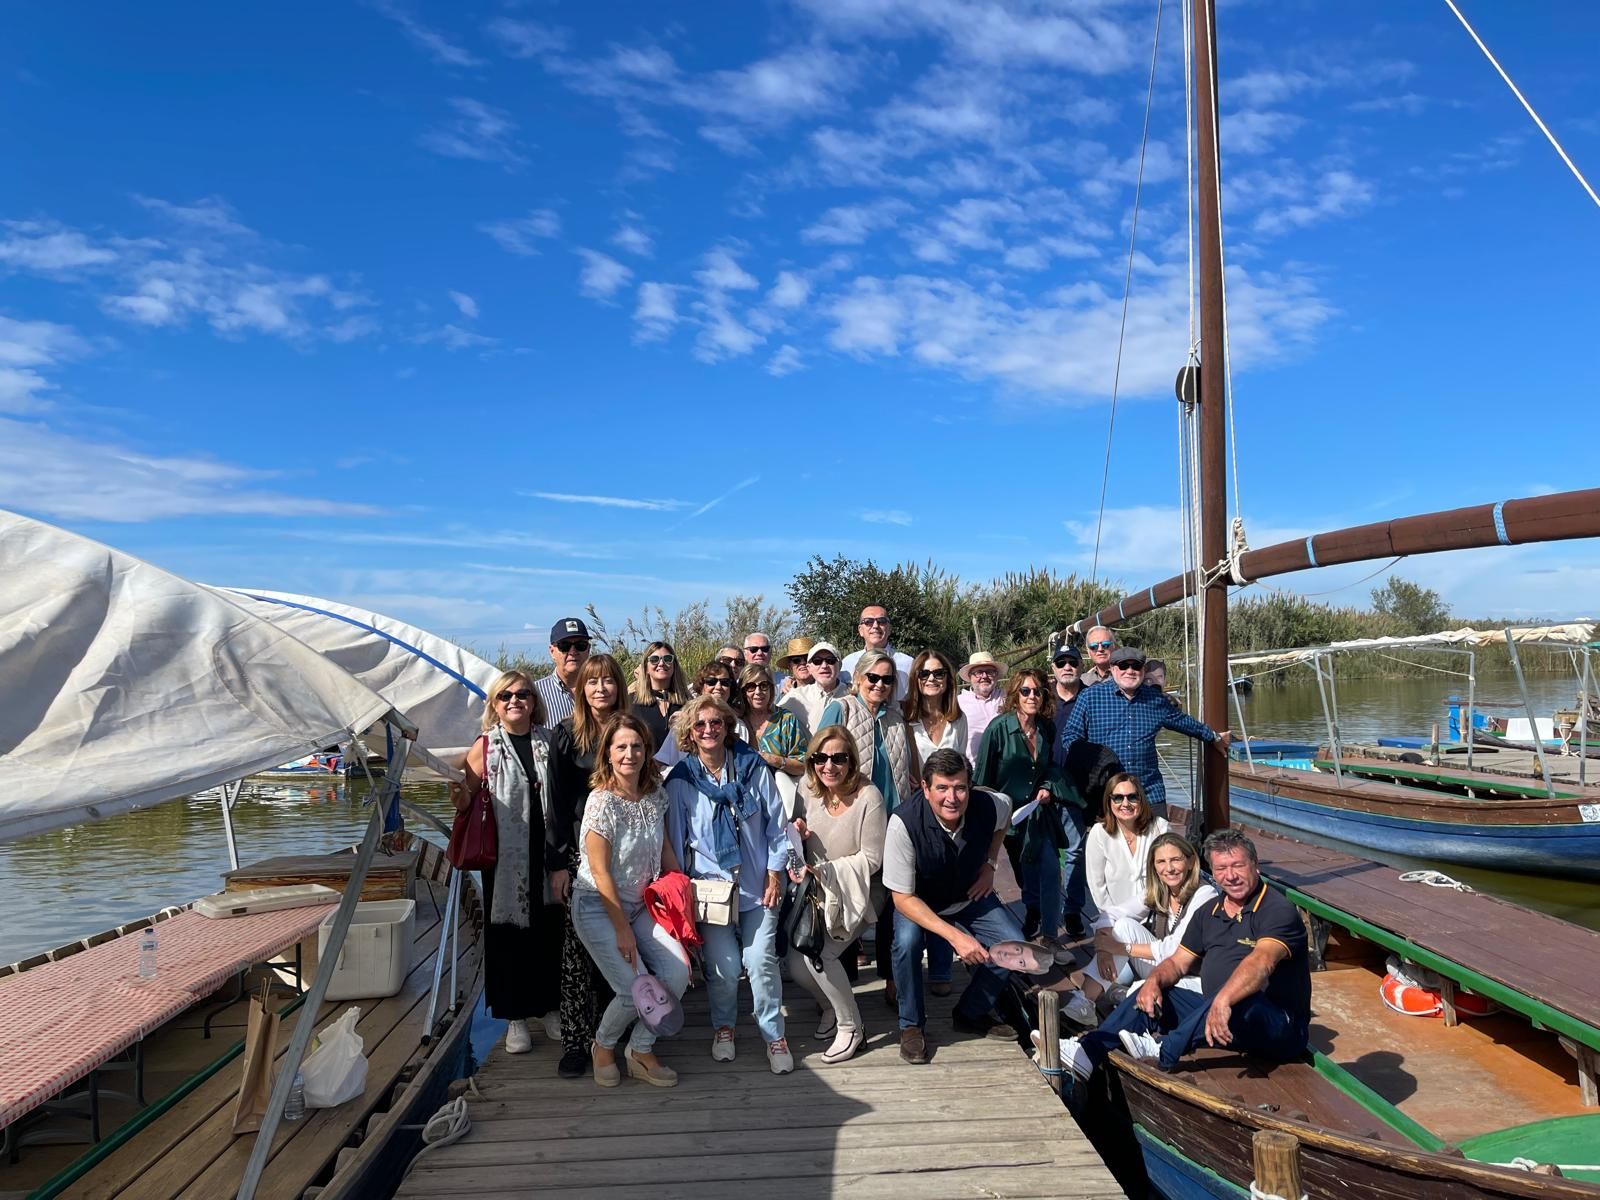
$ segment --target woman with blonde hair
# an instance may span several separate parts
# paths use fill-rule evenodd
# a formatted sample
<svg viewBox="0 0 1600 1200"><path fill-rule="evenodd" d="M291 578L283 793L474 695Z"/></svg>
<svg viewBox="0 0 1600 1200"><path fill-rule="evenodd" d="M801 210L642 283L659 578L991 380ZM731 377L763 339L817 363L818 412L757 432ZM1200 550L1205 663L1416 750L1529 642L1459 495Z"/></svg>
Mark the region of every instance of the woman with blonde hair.
<svg viewBox="0 0 1600 1200"><path fill-rule="evenodd" d="M624 1031L634 1025L625 1056L628 1076L662 1088L676 1085L677 1073L661 1063L653 1051L656 1033L640 1017L630 991L640 962L679 1000L690 981L687 954L669 932L656 921L644 901L644 889L662 873L678 870L677 859L665 839L665 817L669 801L651 753L651 734L644 720L630 713L612 716L601 733L582 826L582 849L572 895L572 920L577 933L614 993L599 1021L591 1048L595 1084L614 1088L622 1078L614 1050Z"/></svg>
<svg viewBox="0 0 1600 1200"><path fill-rule="evenodd" d="M795 827L803 840L805 855L804 871L817 878L825 894L830 928L818 965L792 947L788 953L790 977L812 993L822 1010L816 1036L833 1040L821 1057L828 1064L847 1061L860 1050L866 1038L861 1014L841 958L877 911L883 891L880 878L887 816L882 795L860 772L860 762L851 733L844 725L830 725L818 731L807 748L805 774L796 792Z"/></svg>
<svg viewBox="0 0 1600 1200"><path fill-rule="evenodd" d="M1095 959L1085 971L1084 991L1094 1000L1100 991L1148 978L1155 966L1175 952L1194 913L1218 897L1217 889L1203 881L1198 852L1186 838L1171 830L1155 835L1150 844L1145 876L1144 900L1148 915L1142 921L1119 915L1110 926L1098 928L1095 937ZM1177 986L1200 990L1199 977L1184 977Z"/></svg>
<svg viewBox="0 0 1600 1200"><path fill-rule="evenodd" d="M556 726L551 739L553 810L557 825L555 841L574 873L577 869L581 845L579 837L602 729L626 702L626 682L619 664L609 653L590 656L579 669L573 690L574 714ZM562 954L561 987L561 1033L564 1049L557 1069L562 1078L580 1078L588 1068L589 1049L595 1030L599 1006L610 1000L610 990L573 927L569 908ZM566 902L569 898L565 889L556 898Z"/></svg>
<svg viewBox="0 0 1600 1200"><path fill-rule="evenodd" d="M640 655L631 689L632 713L644 721L653 738L652 752L660 750L670 735L670 719L689 697L687 682L675 652L669 643L659 640L650 643Z"/></svg>
<svg viewBox="0 0 1600 1200"><path fill-rule="evenodd" d="M690 879L734 883L732 923L700 922L713 1038L710 1055L718 1062L734 1061L740 966L749 978L755 1018L773 1074L786 1074L793 1070L793 1058L786 1039L776 942L782 875L790 851L783 811L770 771L754 750L734 735L735 713L725 701L713 695L693 697L676 716L674 730L682 757L667 776L669 842Z"/></svg>
<svg viewBox="0 0 1600 1200"><path fill-rule="evenodd" d="M547 1033L554 1032L564 920L560 906L547 904L544 898L567 883L569 863L555 843L549 782L550 744L543 704L528 675L515 670L502 673L488 690L482 721L483 736L467 750L463 779L449 786L455 809L464 812L481 783L487 781L498 833L499 854L496 866L483 871L483 893L486 902L485 963L485 1000L492 1015L507 1021L506 1051L515 1055L531 1050L530 1020L545 1020Z"/></svg>

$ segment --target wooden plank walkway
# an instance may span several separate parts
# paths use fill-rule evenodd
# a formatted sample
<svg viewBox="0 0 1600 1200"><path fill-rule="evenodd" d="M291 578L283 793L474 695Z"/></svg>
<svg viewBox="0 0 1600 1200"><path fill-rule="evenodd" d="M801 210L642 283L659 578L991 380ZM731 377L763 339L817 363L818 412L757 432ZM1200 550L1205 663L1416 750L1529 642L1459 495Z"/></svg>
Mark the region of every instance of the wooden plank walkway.
<svg viewBox="0 0 1600 1200"><path fill-rule="evenodd" d="M625 1078L615 1090L556 1077L560 1046L536 1036L533 1053L509 1057L498 1047L475 1078L482 1099L469 1098L470 1132L462 1141L427 1154L397 1193L399 1200L469 1194L486 1200L513 1197L691 1196L705 1200L771 1195L796 1200L849 1195L860 1200L1019 1197L1121 1197L1122 1191L1059 1100L1017 1045L956 1034L949 1015L961 983L958 964L957 987L951 998L929 997L930 1063L913 1067L899 1060L897 1022L883 1002L883 985L866 969L857 990L870 1034L866 1049L848 1064L825 1066L818 1058L828 1042L812 1037L814 1003L796 984L786 984L789 1038L798 1065L789 1076L773 1077L749 1012L741 1012L736 1063L711 1061L709 1016L703 987L687 994L685 1032L656 1044L661 1059L680 1073L679 1087L667 1091Z"/></svg>

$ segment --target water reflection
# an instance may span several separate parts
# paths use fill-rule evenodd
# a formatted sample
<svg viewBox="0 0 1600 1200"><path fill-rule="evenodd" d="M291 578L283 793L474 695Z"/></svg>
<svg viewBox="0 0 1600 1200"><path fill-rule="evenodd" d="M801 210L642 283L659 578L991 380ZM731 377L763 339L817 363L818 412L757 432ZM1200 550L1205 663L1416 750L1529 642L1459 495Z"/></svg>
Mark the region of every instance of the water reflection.
<svg viewBox="0 0 1600 1200"><path fill-rule="evenodd" d="M218 890L228 863L219 792L207 792L144 810L0 844L0 894L7 899L7 919L0 927L0 963L6 963ZM233 815L240 860L246 863L281 854L325 852L350 844L361 836L368 814L364 801L374 786L366 780L320 780L250 781L244 788ZM449 804L443 785L407 782L403 789L406 800L448 818Z"/></svg>

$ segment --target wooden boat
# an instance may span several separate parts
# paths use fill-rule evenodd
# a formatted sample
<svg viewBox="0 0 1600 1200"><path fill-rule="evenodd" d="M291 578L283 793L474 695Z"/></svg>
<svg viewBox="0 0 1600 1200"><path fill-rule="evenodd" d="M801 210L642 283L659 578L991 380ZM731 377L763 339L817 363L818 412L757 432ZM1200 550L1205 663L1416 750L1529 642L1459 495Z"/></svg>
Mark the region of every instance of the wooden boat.
<svg viewBox="0 0 1600 1200"><path fill-rule="evenodd" d="M414 1130L443 1104L450 1082L467 1073L472 1017L482 992L482 904L470 875L463 876L454 939L444 937L451 868L434 843L401 835L420 856L411 894L418 906L412 957L400 993L385 1000L324 1002L315 1021L319 1029L354 1002L363 1009L359 1030L370 1069L366 1088L358 1099L278 1126L259 1196L361 1198L390 1194L420 1143ZM64 1096L43 1118L31 1114L6 1132L22 1143L61 1135L74 1144L20 1145L15 1163L0 1161L0 1194L42 1200L60 1196L129 1200L233 1195L255 1138L232 1136L231 1119L240 1079L245 1001L238 997L214 1006L204 1000L142 1042L145 1106L106 1090L110 1073L97 1080L104 1136L85 1148L83 1116L62 1111L83 1107ZM0 1004L4 1004L5 981L185 911L183 905L0 969ZM279 997L284 1024L279 1037L280 1059L294 1027L306 1018L300 996ZM446 956L441 977L455 991L442 997L430 1018L430 994L441 953Z"/></svg>

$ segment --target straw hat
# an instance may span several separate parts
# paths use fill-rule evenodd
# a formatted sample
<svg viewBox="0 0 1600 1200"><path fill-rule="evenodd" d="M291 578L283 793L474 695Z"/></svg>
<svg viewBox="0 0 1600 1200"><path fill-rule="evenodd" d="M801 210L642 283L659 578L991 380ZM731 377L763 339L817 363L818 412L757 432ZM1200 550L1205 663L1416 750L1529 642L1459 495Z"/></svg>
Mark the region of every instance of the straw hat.
<svg viewBox="0 0 1600 1200"><path fill-rule="evenodd" d="M972 653L968 661L958 672L959 677L965 682L970 682L970 672L972 668L980 666L988 666L996 669L999 679L1005 679L1007 672L1006 667L995 659L989 652L979 650Z"/></svg>
<svg viewBox="0 0 1600 1200"><path fill-rule="evenodd" d="M777 664L780 668L792 669L792 660L796 658L807 659L816 642L808 637L796 637L788 640L784 656L778 659Z"/></svg>

